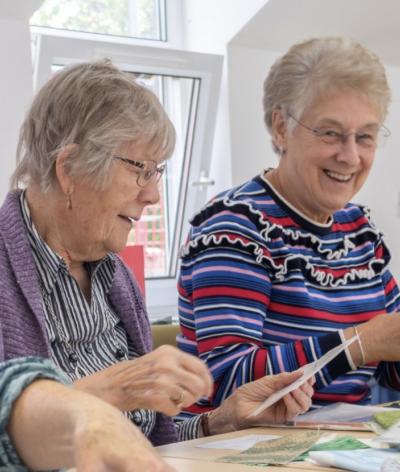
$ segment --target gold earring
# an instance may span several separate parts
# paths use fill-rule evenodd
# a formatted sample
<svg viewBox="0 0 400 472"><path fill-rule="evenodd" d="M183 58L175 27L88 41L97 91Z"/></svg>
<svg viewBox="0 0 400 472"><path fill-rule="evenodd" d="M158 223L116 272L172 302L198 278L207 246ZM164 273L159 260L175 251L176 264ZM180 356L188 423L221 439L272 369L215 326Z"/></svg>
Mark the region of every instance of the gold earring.
<svg viewBox="0 0 400 472"><path fill-rule="evenodd" d="M68 210L72 210L72 203L71 196L72 195L68 194L67 199L67 208Z"/></svg>

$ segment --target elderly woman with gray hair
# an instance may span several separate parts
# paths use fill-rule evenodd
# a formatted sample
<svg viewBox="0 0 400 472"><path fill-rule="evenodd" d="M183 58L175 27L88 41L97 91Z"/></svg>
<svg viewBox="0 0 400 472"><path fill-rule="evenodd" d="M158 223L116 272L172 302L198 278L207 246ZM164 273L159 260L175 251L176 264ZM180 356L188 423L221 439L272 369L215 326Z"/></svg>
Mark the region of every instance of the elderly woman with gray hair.
<svg viewBox="0 0 400 472"><path fill-rule="evenodd" d="M333 402L366 403L371 401L370 381L375 378L383 387L400 390L400 300L399 288L388 268L390 256L381 234L372 223L367 208L349 202L365 183L374 160L377 148L390 134L384 123L391 96L384 69L377 57L359 44L343 38L319 38L297 44L273 64L264 84L264 118L279 160L276 168L267 169L251 180L219 195L194 216L189 238L183 250L179 283L181 335L177 342L182 350L198 356L205 361L214 377L214 394L186 411L185 416L214 408L232 394L238 386L268 374L294 370L317 359L335 346L356 335L358 340L318 373L313 403L317 407Z"/></svg>
<svg viewBox="0 0 400 472"><path fill-rule="evenodd" d="M123 411L155 445L243 427L250 425L248 414L270 394L299 377L300 372L265 378L245 386L221 406L213 420L205 416L181 423L177 429L167 415L174 415L200 397L211 394L211 378L203 362L170 346L163 346L151 352L150 327L143 301L132 274L116 254L125 246L129 231L146 206L159 201L158 181L174 146L175 136L172 124L156 97L148 90L106 61L71 66L55 74L36 95L21 130L17 167L13 178L14 190L9 193L0 211L0 360L32 355L50 358L68 377L76 388L96 396ZM281 422L309 408L312 388L308 382L251 422Z"/></svg>

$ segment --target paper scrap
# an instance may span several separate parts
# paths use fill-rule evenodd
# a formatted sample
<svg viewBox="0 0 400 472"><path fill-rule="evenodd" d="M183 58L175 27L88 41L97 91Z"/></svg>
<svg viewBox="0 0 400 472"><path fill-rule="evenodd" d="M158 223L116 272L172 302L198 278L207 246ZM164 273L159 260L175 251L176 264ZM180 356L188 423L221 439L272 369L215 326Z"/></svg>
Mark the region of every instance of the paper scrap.
<svg viewBox="0 0 400 472"><path fill-rule="evenodd" d="M248 435L244 436L235 438L202 443L195 446L200 448L223 449L230 449L234 450L241 451L245 450L253 446L258 442L263 441L267 441L278 438L281 436L273 435Z"/></svg>
<svg viewBox="0 0 400 472"><path fill-rule="evenodd" d="M357 335L332 349L322 356L321 358L302 367L303 371L302 376L291 384L276 392L271 395L258 407L248 416L250 417L258 415L267 408L271 406L292 391L299 387L303 384L345 349L353 343L357 339Z"/></svg>
<svg viewBox="0 0 400 472"><path fill-rule="evenodd" d="M399 464L400 455L398 450L388 449L381 450L377 449L362 449L364 450L342 451L317 451L309 453L310 458L319 465L327 466L359 472L381 472L383 470L383 465L389 461Z"/></svg>
<svg viewBox="0 0 400 472"><path fill-rule="evenodd" d="M307 451L316 442L320 435L318 431L302 431L283 436L277 439L259 442L252 447L244 451L234 455L225 456L218 459L219 462L237 463L251 465L288 464L294 460L303 453Z"/></svg>
<svg viewBox="0 0 400 472"><path fill-rule="evenodd" d="M336 402L336 403L311 410L306 413L296 417L296 424L306 422L317 423L360 422L364 422L372 420L373 416L378 413L389 412L395 411L393 409L376 405L363 405L351 404L340 402Z"/></svg>

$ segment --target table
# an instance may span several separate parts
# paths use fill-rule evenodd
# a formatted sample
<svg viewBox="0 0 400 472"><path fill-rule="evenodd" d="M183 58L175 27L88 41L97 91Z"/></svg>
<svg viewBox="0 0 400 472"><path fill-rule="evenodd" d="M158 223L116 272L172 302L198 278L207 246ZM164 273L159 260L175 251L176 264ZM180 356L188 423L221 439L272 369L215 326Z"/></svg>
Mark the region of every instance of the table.
<svg viewBox="0 0 400 472"><path fill-rule="evenodd" d="M287 428L258 427L260 428L252 428L234 432L172 444L157 447L156 449L165 460L179 472L255 472L259 470L265 471L269 467L249 466L239 464L219 463L216 459L233 452L229 449L209 449L195 447L201 443L212 442L224 439L230 439L253 434L277 435L282 436L288 434L294 430ZM270 466L269 469L274 472L295 472L313 471L313 472L333 470L340 470L336 469L326 468L313 465L307 462L297 462L284 466ZM334 432L340 435L350 435L362 439L375 437L375 433L369 432L345 431L327 431L328 434Z"/></svg>

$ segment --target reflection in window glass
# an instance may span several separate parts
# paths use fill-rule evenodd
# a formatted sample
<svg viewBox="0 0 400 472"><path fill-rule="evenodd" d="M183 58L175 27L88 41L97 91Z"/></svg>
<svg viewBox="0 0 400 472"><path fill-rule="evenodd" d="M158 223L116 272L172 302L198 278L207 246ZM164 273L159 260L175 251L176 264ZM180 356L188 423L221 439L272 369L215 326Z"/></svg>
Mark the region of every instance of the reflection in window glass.
<svg viewBox="0 0 400 472"><path fill-rule="evenodd" d="M180 232L182 205L182 195L185 191L189 162L189 155L191 151L191 137L193 129L199 89L199 79L156 75L134 74L137 80L145 86L149 88L158 96L175 127L177 135L177 143L173 157L167 163L166 171L159 184L160 192L160 200L158 204L147 207L143 213L140 221L136 223L129 237L128 244L140 244L144 246L145 260L145 278L174 276L175 266L172 254L172 249L175 243L174 239Z"/></svg>
<svg viewBox="0 0 400 472"><path fill-rule="evenodd" d="M30 21L31 25L84 32L133 37L144 39L165 40L165 27L164 0L45 0L42 6L35 12Z"/></svg>

